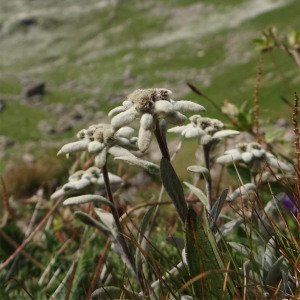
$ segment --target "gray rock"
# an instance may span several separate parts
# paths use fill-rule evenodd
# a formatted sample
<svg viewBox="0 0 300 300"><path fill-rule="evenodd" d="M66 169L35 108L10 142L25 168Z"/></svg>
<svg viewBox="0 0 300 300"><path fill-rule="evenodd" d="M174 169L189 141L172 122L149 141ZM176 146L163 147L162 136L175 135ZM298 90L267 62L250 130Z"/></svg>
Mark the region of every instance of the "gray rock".
<svg viewBox="0 0 300 300"><path fill-rule="evenodd" d="M28 99L34 96L41 96L45 94L45 86L46 86L45 82L42 82L25 89L23 93L24 98Z"/></svg>
<svg viewBox="0 0 300 300"><path fill-rule="evenodd" d="M42 132L46 134L52 134L56 133L56 130L54 126L49 121L45 120L41 120L38 125L38 129Z"/></svg>

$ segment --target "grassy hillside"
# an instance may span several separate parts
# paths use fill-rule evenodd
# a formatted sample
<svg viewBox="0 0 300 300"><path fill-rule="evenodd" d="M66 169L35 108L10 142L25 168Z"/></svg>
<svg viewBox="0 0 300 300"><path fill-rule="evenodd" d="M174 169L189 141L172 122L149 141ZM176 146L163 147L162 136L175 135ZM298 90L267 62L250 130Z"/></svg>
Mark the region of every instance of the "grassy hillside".
<svg viewBox="0 0 300 300"><path fill-rule="evenodd" d="M53 108L60 103L64 103L64 113L71 113L76 105L80 104L88 111L108 110L135 89L156 86L170 88L174 93L175 100L182 97L200 102L207 107L209 116L216 116L217 112L210 104L191 93L185 82L191 82L221 105L226 97L232 102L238 104L247 100L252 101L259 53L255 48L253 40L259 37L267 25L274 25L278 27L280 35L284 36L290 28L300 28L299 16L300 8L297 0L284 0L202 1L139 1L135 0L123 1L91 0L84 3L78 0L60 1L38 1L13 0L0 2L1 37L0 66L0 98L6 100L6 109L0 113L0 135L10 137L22 144L28 141L53 140L73 135L77 128L63 134L46 135L38 129L39 121L47 119L56 125L65 114L56 114ZM265 116L274 118L289 117L290 111L280 99L280 95L292 100L293 92L282 79L282 73L292 86L297 87L300 82L299 70L291 59L283 52L275 51L272 56L264 55L261 87L259 99L262 108L268 110ZM29 103L22 100L22 90L29 85L41 81L46 81L46 94L39 103ZM81 128L84 122L77 125Z"/></svg>

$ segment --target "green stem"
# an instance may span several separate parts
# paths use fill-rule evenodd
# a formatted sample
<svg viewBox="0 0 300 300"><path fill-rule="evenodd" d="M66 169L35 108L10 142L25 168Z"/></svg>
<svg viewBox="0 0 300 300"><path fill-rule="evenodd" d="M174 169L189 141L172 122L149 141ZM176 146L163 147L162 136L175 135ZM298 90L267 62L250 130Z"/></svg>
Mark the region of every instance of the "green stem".
<svg viewBox="0 0 300 300"><path fill-rule="evenodd" d="M102 169L103 176L109 201L113 204L111 207L111 212L115 221L118 231L118 240L125 254L130 265L137 277L141 288L144 293L145 289L145 286L142 274L140 270L137 270L133 257L130 252L124 236L124 232L121 225L118 212L116 208L116 204L113 197L110 185L107 167L107 164L105 164Z"/></svg>

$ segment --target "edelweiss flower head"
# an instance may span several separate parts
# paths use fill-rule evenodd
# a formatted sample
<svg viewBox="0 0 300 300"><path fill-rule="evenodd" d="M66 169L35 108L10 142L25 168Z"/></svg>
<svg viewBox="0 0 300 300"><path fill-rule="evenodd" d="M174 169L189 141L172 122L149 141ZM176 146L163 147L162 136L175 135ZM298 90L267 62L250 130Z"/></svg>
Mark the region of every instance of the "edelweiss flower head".
<svg viewBox="0 0 300 300"><path fill-rule="evenodd" d="M126 101L124 101L122 106L117 107L109 112L109 116L112 117L111 123L113 131L115 131L122 127L131 123L136 119L140 119L140 127L138 139L138 147L144 153L150 145L152 138L152 132L154 131L159 120L165 120L169 123L177 125L181 125L186 121L186 117L180 112L198 112L205 111L205 107L190 101L180 100L182 101L175 101L171 99L172 92L169 90L161 88L152 88L148 89L138 89L128 96Z"/></svg>
<svg viewBox="0 0 300 300"><path fill-rule="evenodd" d="M220 121L216 119L209 118L198 115L194 115L189 118L191 122L187 125L174 127L168 130L169 132L178 133L188 138L199 138L199 144L205 145L214 142L219 142L223 138L227 137L231 137L240 133L234 130L222 130L224 124Z"/></svg>
<svg viewBox="0 0 300 300"><path fill-rule="evenodd" d="M85 190L86 188L97 187L101 190L105 191L105 185L103 176L102 172L99 168L91 167L85 171L81 170L76 172L70 176L68 180L69 182L63 185L63 187L52 194L51 199L57 199L62 196L73 194L77 194L81 191ZM117 189L121 186L122 180L121 178L108 172L111 186L113 190Z"/></svg>
<svg viewBox="0 0 300 300"><path fill-rule="evenodd" d="M294 170L292 166L281 161L277 160L275 156L261 147L261 145L255 142L249 143L241 143L237 144L235 149L232 149L225 151L224 155L218 158L216 162L223 164L244 163L249 167L252 172L257 172L262 164L260 163L267 161L269 165L278 169L289 172L293 172Z"/></svg>
<svg viewBox="0 0 300 300"><path fill-rule="evenodd" d="M87 151L92 154L95 154L95 163L98 168L102 168L106 162L107 157L108 153L109 153L115 156L124 156L133 155L129 151L125 149L137 150L137 138L132 137L134 130L129 127L124 127L119 130L114 132L109 124L98 124L96 125L91 125L88 129L84 129L78 132L77 137L80 141L75 142L64 145L58 153L58 155L63 154L69 154L74 152L83 151Z"/></svg>

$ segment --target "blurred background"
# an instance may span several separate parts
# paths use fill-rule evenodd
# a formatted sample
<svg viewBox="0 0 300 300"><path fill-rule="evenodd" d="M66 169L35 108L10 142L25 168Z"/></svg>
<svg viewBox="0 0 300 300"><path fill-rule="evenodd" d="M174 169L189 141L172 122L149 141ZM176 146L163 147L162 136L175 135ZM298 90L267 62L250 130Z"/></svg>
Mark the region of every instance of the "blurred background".
<svg viewBox="0 0 300 300"><path fill-rule="evenodd" d="M7 172L12 168L12 164L31 163L39 159L47 175L56 164L62 164L65 159L56 162L55 154L58 148L75 135L78 130L92 124L107 120L106 112L123 101L129 93L138 88L164 87L172 90L175 98L193 100L205 106L209 117L220 117L220 113L209 101L192 92L187 83L192 84L221 107L226 99L239 107L246 99L252 106L260 50L256 49L255 40L261 38L263 31L269 26L277 26L278 36L285 37L292 28L300 29L300 0L240 0L212 1L175 0L169 1L139 0L89 0L85 1L75 0L1 0L0 8L0 172ZM288 85L299 86L300 80L299 70L292 59L278 48L272 54L263 56L261 87L259 93L261 117L275 119L282 117L290 119L291 110L280 98L293 99L293 92Z"/></svg>

